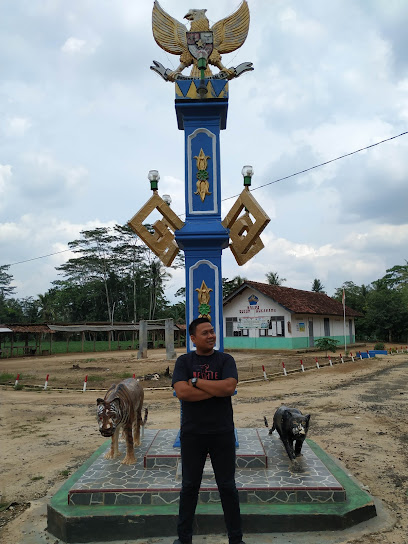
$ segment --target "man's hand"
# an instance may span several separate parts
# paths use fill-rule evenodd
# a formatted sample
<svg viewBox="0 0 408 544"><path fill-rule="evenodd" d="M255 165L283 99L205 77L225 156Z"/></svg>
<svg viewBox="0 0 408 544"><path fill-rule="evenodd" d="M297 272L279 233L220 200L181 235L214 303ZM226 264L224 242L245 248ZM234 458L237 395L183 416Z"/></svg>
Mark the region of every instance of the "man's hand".
<svg viewBox="0 0 408 544"><path fill-rule="evenodd" d="M198 378L196 384L196 388L193 387L190 379L189 382L194 389L198 389L214 396L219 397L233 396L237 384L237 380L233 378L228 378L221 380L209 380Z"/></svg>
<svg viewBox="0 0 408 544"><path fill-rule="evenodd" d="M174 389L179 400L183 400L191 402L194 402L208 399L214 396L213 394L206 392L195 387L191 383L190 379L189 382L183 381L176 382L174 385Z"/></svg>

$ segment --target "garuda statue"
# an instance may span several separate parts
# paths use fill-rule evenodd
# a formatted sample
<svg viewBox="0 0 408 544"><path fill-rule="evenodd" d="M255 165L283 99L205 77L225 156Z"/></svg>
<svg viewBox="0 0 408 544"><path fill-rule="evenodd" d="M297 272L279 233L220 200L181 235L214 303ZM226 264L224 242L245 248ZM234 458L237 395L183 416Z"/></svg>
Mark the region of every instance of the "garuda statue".
<svg viewBox="0 0 408 544"><path fill-rule="evenodd" d="M176 70L167 69L157 61L153 61L151 68L167 81L174 81L178 79L200 79L200 71L197 60L204 57L206 61L205 78L218 79L231 79L238 76L247 71L253 70L252 63L248 62L243 63L236 67L226 68L221 61L221 54L231 53L243 45L248 33L250 17L247 1L244 0L233 14L217 22L210 29L209 22L206 16L206 9L190 9L184 18L191 22L190 31L181 23L164 11L156 0L153 7L152 20L153 35L157 44L168 53L180 55L180 64ZM192 72L189 77L183 76L182 71L193 64ZM216 66L220 71L215 76L208 65Z"/></svg>

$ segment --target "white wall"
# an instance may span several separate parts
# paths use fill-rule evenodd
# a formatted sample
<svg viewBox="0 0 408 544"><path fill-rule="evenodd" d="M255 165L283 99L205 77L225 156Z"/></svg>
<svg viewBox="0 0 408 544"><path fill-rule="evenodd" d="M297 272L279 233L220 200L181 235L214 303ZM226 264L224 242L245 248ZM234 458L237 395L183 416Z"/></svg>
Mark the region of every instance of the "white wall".
<svg viewBox="0 0 408 544"><path fill-rule="evenodd" d="M309 337L309 321L313 321L313 337L325 337L324 324L324 318L329 318L330 328L330 336L344 336L343 321L343 317L338 316L299 314L293 314L277 303L268 297L250 288L247 288L223 307L224 331L224 336L226 333L226 317L249 318L256 318L269 320L270 316L283 316L285 320L285 338L292 338ZM252 294L259 298L256 306L250 306L248 299ZM249 337L258 337L259 333L258 329L249 329ZM346 317L346 335L349 336L349 318ZM355 335L354 319L352 319L352 334ZM288 322L291 322L291 334L288 330ZM302 322L304 325L304 330L302 330Z"/></svg>
<svg viewBox="0 0 408 544"><path fill-rule="evenodd" d="M250 288L246 288L241 294L237 296L230 302L224 305L223 309L224 327L224 335L226 332L226 317L234 317L253 320L258 319L268 321L272 317L283 316L285 321L284 337L292 337L288 330L287 323L291 321L291 313L268 297ZM252 307L247 299L254 294L258 299L257 304ZM259 333L258 329L249 328L249 337L258 337Z"/></svg>

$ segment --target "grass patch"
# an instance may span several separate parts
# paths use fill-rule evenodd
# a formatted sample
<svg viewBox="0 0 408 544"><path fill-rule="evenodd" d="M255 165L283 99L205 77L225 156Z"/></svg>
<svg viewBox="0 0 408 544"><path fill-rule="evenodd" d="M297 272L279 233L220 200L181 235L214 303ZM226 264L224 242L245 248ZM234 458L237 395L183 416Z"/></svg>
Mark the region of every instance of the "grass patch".
<svg viewBox="0 0 408 544"><path fill-rule="evenodd" d="M18 384L13 388L16 390L21 390L25 387L21 384Z"/></svg>
<svg viewBox="0 0 408 544"><path fill-rule="evenodd" d="M48 437L49 435L49 433L47 433L43 434L37 436L43 438L44 437Z"/></svg>
<svg viewBox="0 0 408 544"><path fill-rule="evenodd" d="M31 476L31 481L38 481L44 479L44 477L42 476L33 476L32 478Z"/></svg>
<svg viewBox="0 0 408 544"><path fill-rule="evenodd" d="M122 373L117 373L113 374L113 377L123 379L129 378L133 377L133 373L127 372L120 372Z"/></svg>
<svg viewBox="0 0 408 544"><path fill-rule="evenodd" d="M89 375L88 378L88 382L101 382L105 380L105 377L97 375Z"/></svg>
<svg viewBox="0 0 408 544"><path fill-rule="evenodd" d="M15 374L4 372L0 374L0 383L4 383L12 381L15 382L15 381L17 377L17 373ZM36 379L34 375L20 373L19 377L19 381L23 380L34 379Z"/></svg>
<svg viewBox="0 0 408 544"><path fill-rule="evenodd" d="M6 382L11 380L15 380L16 379L16 375L15 374L7 373L1 373L0 376L0 382ZM20 378L21 380L21 375Z"/></svg>
<svg viewBox="0 0 408 544"><path fill-rule="evenodd" d="M61 476L66 478L67 477L69 476L70 472L69 470L65 469L66 470L62 470L60 473Z"/></svg>

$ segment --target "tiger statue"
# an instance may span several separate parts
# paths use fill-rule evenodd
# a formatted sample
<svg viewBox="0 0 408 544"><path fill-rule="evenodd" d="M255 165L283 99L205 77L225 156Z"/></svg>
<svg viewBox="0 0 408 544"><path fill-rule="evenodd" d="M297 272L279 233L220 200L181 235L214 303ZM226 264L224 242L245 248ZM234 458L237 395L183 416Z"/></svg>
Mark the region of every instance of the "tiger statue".
<svg viewBox="0 0 408 544"><path fill-rule="evenodd" d="M126 455L121 464L127 465L134 464L136 460L134 453L134 447L140 445L140 427L144 427L147 420L148 412L146 407L144 417L142 421L142 412L144 397L144 391L139 381L133 378L128 378L117 384L113 384L108 390L104 398L97 398L97 416L100 434L105 437L112 437L110 450L105 455L105 459L112 459L119 456L118 440L120 429L123 429L123 435L126 441Z"/></svg>

